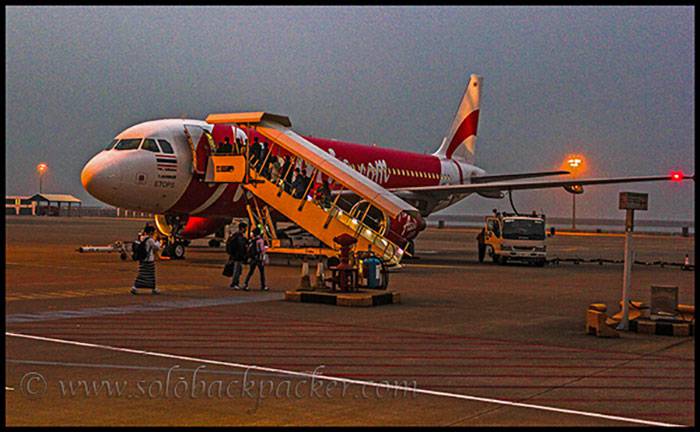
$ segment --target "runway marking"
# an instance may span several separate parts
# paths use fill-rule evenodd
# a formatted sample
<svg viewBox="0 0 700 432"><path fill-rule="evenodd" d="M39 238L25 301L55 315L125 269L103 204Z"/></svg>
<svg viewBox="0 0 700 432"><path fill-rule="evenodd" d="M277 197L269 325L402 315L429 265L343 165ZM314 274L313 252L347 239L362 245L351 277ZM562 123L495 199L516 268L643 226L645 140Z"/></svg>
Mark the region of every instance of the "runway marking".
<svg viewBox="0 0 700 432"><path fill-rule="evenodd" d="M346 383L407 392L408 391L432 396L445 397L516 407L532 409L597 418L652 426L681 427L686 425L665 423L606 414L523 403L505 400L481 397L394 385L330 376L318 375L311 373L229 362L142 350L59 339L10 332L6 332L6 336L16 337L76 346L142 355L165 358L252 370L270 372L293 376Z"/></svg>
<svg viewBox="0 0 700 432"><path fill-rule="evenodd" d="M111 315L123 315L137 313L161 311L175 309L184 309L256 302L279 300L283 299L283 293L279 292L265 293L208 299L177 300L160 302L131 304L121 306L88 308L75 310L50 311L35 313L20 313L6 316L6 324L44 321L73 318L96 317ZM131 294L124 294L130 296Z"/></svg>
<svg viewBox="0 0 700 432"><path fill-rule="evenodd" d="M5 295L6 302L10 302L20 300L40 300L62 298L76 298L93 297L126 294L131 295L127 289L131 288L124 285L107 288L87 289L79 291L73 290L69 290L29 293L15 294ZM217 288L209 285L172 284L174 285L158 285L160 290L164 292L183 291L201 289Z"/></svg>
<svg viewBox="0 0 700 432"><path fill-rule="evenodd" d="M605 233L583 232L559 231L557 230L555 235L569 236L588 237L623 237L624 239L625 233ZM638 232L634 232L634 238L653 238L666 237L668 236L660 235L646 234Z"/></svg>
<svg viewBox="0 0 700 432"><path fill-rule="evenodd" d="M411 268L415 267L420 268L439 268L460 269L464 269L468 266L462 265L461 266L455 265L450 265L428 264L405 264L406 269L407 268Z"/></svg>

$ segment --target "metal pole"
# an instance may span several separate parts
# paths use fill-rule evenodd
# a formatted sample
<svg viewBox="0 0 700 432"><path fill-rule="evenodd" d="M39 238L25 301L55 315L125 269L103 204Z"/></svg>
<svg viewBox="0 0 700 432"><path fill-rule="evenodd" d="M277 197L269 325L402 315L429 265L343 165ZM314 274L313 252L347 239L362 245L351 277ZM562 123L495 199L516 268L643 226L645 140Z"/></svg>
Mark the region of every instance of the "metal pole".
<svg viewBox="0 0 700 432"><path fill-rule="evenodd" d="M41 173L39 177L40 183L40 195L42 192L42 187L43 173Z"/></svg>
<svg viewBox="0 0 700 432"><path fill-rule="evenodd" d="M575 230L576 228L575 222L576 212L576 207L575 202L576 194L572 194L573 199L572 218L572 230Z"/></svg>
<svg viewBox="0 0 700 432"><path fill-rule="evenodd" d="M250 181L250 138L252 137L252 133L250 127L250 123L246 123L246 136L247 140L246 147L246 153L245 157L246 161L245 183L249 183Z"/></svg>
<svg viewBox="0 0 700 432"><path fill-rule="evenodd" d="M624 253L624 271L623 275L622 308L623 316L621 321L617 327L618 330L629 330L629 310L631 279L631 273L633 261L633 244L632 240L633 222L633 215L634 210L630 209L626 209L626 216L625 242Z"/></svg>

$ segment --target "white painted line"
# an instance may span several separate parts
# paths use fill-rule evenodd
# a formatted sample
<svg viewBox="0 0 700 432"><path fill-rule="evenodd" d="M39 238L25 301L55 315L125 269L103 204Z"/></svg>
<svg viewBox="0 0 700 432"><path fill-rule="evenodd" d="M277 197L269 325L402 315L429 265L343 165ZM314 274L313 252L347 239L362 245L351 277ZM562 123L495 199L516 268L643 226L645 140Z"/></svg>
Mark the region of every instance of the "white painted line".
<svg viewBox="0 0 700 432"><path fill-rule="evenodd" d="M83 347L104 349L114 351L195 362L246 369L273 372L286 375L323 380L341 382L371 387L383 388L428 395L446 397L516 407L598 418L653 426L680 427L687 427L683 425L658 422L612 415L531 404L452 393L387 384L322 375L317 375L310 373L221 361L148 351L68 340L16 333L6 331L6 336L16 337Z"/></svg>
<svg viewBox="0 0 700 432"><path fill-rule="evenodd" d="M14 388L8 387L6 385L6 391L14 391Z"/></svg>

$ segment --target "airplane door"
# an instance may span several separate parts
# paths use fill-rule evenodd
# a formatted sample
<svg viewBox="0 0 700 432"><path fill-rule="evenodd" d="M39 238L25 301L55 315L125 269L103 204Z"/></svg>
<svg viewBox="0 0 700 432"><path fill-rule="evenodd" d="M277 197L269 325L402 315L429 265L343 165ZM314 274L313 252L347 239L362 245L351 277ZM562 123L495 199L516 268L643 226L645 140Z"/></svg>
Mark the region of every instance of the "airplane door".
<svg viewBox="0 0 700 432"><path fill-rule="evenodd" d="M215 152L216 148L211 132L203 127L198 125L184 124L185 132L188 137L188 142L192 155L193 170L195 173L203 175L206 171L209 156Z"/></svg>

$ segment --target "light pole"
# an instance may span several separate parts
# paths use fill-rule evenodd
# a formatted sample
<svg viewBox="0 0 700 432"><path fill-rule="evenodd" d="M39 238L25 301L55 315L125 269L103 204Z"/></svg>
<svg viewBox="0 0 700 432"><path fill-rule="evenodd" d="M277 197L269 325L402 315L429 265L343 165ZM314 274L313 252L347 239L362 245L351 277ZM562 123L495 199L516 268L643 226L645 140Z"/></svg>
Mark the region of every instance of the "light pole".
<svg viewBox="0 0 700 432"><path fill-rule="evenodd" d="M582 158L579 156L572 155L574 156L570 156L566 163L568 164L572 171L572 175L575 176L576 172L582 164ZM572 192L572 230L576 230L575 220L576 210L575 199L577 194Z"/></svg>
<svg viewBox="0 0 700 432"><path fill-rule="evenodd" d="M39 193L41 194L43 191L42 184L43 176L46 171L48 168L47 164L43 163L39 163L36 168L39 174Z"/></svg>

